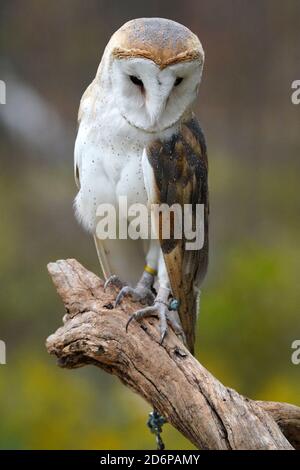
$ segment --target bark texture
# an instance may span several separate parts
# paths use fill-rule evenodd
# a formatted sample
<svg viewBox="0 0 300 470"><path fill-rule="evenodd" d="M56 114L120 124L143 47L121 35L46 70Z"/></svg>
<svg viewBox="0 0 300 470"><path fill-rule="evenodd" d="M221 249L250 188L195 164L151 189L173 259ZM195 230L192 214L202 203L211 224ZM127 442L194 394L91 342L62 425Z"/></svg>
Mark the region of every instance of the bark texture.
<svg viewBox="0 0 300 470"><path fill-rule="evenodd" d="M94 274L88 271L74 259L70 259L48 264L48 269L58 293L62 299L67 313L63 319L63 325L47 339L46 346L49 353L57 356L60 367L73 368L92 364L118 377L127 386L140 395L157 410L177 429L199 449L287 449L300 448L300 408L284 403L254 401L243 396L222 384L191 355L171 329L161 346L156 318L151 318L138 323L134 321L130 324L127 334L125 327L130 314L137 310L137 305L126 299L118 309L112 308L116 293L112 288L104 292L102 280Z"/></svg>

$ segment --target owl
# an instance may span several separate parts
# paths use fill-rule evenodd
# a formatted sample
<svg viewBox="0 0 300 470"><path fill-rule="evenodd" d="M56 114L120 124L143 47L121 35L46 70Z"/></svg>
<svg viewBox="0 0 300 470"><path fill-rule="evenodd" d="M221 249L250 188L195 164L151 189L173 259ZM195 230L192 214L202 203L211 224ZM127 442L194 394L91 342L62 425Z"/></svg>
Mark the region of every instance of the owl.
<svg viewBox="0 0 300 470"><path fill-rule="evenodd" d="M79 126L75 146L75 179L79 190L75 200L75 212L82 225L94 236L97 252L106 282L105 287L114 284L119 289L115 304L120 304L126 295L143 304L127 322L157 315L162 341L170 327L183 338L192 353L194 349L196 320L200 285L206 273L208 261L208 187L207 180L208 166L204 135L192 110L200 84L204 60L204 52L198 37L184 26L171 20L158 18L143 18L129 21L114 33L106 47L95 78L82 96L79 111ZM123 238L101 238L97 236L98 207L102 204L108 204L118 209L120 196L126 196L128 205L141 204L145 206L157 237ZM184 236L180 239L171 234L167 240L161 236L160 217L151 217L151 207L156 204L181 205L190 204L192 208L201 203L204 208L204 242L201 249L187 250ZM127 216L120 223L129 224L131 216ZM194 220L193 209L190 217Z"/></svg>

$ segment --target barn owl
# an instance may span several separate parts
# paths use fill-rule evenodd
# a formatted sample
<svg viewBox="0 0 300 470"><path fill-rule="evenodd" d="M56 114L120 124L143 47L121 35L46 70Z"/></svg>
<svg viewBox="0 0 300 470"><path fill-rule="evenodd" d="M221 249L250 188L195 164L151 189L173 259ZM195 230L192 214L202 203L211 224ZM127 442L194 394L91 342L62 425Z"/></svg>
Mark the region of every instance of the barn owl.
<svg viewBox="0 0 300 470"><path fill-rule="evenodd" d="M197 311L197 301L200 285L206 272L208 259L208 199L206 146L204 136L192 109L200 85L205 53L197 36L184 26L171 20L156 18L143 18L129 21L114 34L106 47L95 78L82 96L79 111L79 127L75 147L75 179L79 190L75 200L75 210L78 218L85 228L94 235L98 255L106 281L105 286L115 284L120 288L115 304L120 304L125 296L131 296L133 300L145 304L129 320L139 320L148 316L158 316L162 341L170 325L177 335L181 335L192 353L194 348ZM189 251L185 249L184 239L162 239L158 222L155 231L160 233L156 239L100 239L96 236L97 218L97 207L101 204L110 204L117 207L119 196L127 196L128 205L137 203L145 205L151 213L151 204L204 204L204 243L201 249Z"/></svg>

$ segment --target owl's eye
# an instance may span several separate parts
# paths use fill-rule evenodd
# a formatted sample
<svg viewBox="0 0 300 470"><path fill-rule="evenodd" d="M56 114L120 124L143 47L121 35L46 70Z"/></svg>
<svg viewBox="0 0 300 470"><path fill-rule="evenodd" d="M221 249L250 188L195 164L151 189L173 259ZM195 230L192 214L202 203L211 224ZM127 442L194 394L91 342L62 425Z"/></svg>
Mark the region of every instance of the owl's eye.
<svg viewBox="0 0 300 470"><path fill-rule="evenodd" d="M183 78L181 77L177 77L174 83L174 85L175 87L179 85L183 80Z"/></svg>
<svg viewBox="0 0 300 470"><path fill-rule="evenodd" d="M141 81L138 77L131 75L129 77L132 82L133 83L138 86L142 88L143 86L143 84L142 79Z"/></svg>

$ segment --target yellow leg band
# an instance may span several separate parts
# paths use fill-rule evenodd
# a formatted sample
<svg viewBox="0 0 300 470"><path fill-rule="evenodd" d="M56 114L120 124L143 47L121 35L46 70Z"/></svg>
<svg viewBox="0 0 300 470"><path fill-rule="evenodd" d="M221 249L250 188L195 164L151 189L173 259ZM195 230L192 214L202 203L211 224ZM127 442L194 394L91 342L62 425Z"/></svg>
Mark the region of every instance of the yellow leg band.
<svg viewBox="0 0 300 470"><path fill-rule="evenodd" d="M148 265L145 265L144 270L145 271L150 274L154 276L158 275L157 274L157 270L154 269Z"/></svg>

